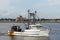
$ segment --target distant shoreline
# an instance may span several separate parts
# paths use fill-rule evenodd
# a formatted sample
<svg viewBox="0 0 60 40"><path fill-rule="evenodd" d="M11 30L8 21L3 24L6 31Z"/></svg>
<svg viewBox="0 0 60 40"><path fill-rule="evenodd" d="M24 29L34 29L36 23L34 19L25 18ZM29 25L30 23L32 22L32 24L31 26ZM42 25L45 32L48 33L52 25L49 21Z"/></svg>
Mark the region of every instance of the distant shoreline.
<svg viewBox="0 0 60 40"><path fill-rule="evenodd" d="M29 23L27 22L22 22L10 21L0 21L0 23ZM39 23L60 23L60 22L54 22L46 21L42 22L44 21L39 21ZM36 23L38 23L37 21Z"/></svg>
<svg viewBox="0 0 60 40"><path fill-rule="evenodd" d="M41 23L60 23L60 19L40 19L38 20L39 19L35 20L36 23L40 22ZM21 21L23 20L16 21L15 19L13 19L15 20L11 19L13 20L0 20L0 23L28 23L28 19L26 20Z"/></svg>

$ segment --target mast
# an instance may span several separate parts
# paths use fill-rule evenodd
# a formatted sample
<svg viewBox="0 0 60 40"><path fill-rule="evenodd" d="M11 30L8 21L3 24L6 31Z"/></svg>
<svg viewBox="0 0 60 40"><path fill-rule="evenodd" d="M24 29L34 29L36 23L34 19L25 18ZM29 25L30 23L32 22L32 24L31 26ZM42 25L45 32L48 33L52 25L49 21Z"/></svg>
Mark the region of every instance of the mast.
<svg viewBox="0 0 60 40"><path fill-rule="evenodd" d="M32 22L34 25L35 23L36 17L35 19L36 15L37 12L36 11L32 12L31 13L29 9L28 12L28 26L29 28L29 24ZM32 20L32 18L33 18L33 19Z"/></svg>
<svg viewBox="0 0 60 40"><path fill-rule="evenodd" d="M33 12L33 21L34 25L35 23L36 17L35 19L36 15L36 10L34 14Z"/></svg>
<svg viewBox="0 0 60 40"><path fill-rule="evenodd" d="M37 11L32 12L31 13L29 9L27 10L28 14L28 28L26 29L30 29L29 28L30 23L35 24L36 17L35 19ZM32 20L32 18L33 18L33 19Z"/></svg>
<svg viewBox="0 0 60 40"><path fill-rule="evenodd" d="M29 21L30 23L29 18L29 10L27 11L28 13L28 29L29 27Z"/></svg>

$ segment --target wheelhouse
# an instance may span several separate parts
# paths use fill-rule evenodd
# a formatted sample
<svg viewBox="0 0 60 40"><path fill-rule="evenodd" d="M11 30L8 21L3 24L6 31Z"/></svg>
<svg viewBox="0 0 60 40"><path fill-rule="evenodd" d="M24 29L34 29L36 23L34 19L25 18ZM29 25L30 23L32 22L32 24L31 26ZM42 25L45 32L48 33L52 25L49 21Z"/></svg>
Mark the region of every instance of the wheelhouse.
<svg viewBox="0 0 60 40"><path fill-rule="evenodd" d="M18 32L23 30L19 27L21 26L12 26L11 29L11 31L18 31Z"/></svg>

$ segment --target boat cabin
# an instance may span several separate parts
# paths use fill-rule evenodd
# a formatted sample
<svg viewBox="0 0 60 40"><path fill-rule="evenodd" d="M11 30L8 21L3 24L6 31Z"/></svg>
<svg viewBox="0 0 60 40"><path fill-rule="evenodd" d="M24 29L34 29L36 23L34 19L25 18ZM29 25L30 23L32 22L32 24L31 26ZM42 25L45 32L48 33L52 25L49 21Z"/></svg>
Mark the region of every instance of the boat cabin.
<svg viewBox="0 0 60 40"><path fill-rule="evenodd" d="M11 29L11 31L18 31L19 32L23 30L19 27L21 26L12 26Z"/></svg>
<svg viewBox="0 0 60 40"><path fill-rule="evenodd" d="M29 29L39 29L43 26L40 24L31 24L33 25L29 25Z"/></svg>

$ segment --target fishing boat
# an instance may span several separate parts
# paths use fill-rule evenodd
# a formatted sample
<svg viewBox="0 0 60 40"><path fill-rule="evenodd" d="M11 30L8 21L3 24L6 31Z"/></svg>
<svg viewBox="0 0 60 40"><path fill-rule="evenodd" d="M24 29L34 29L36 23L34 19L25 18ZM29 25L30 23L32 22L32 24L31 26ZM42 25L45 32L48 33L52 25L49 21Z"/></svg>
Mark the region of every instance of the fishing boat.
<svg viewBox="0 0 60 40"><path fill-rule="evenodd" d="M28 26L29 27L24 30L21 29L20 26L12 26L10 30L8 31L8 35L14 35L27 36L47 36L48 38L49 34L49 29L42 26L41 23L35 23L35 19L34 21L33 19L34 22L31 24L29 24L30 22L28 20ZM30 14L32 16L33 15L34 20L35 18L35 14ZM29 11L27 12L29 13ZM35 13L36 13L36 12L35 11Z"/></svg>

